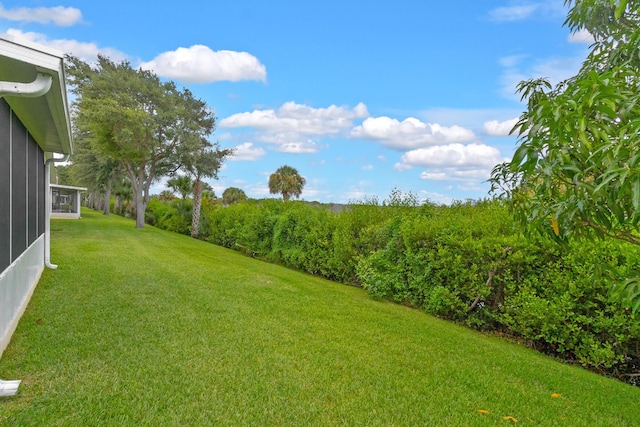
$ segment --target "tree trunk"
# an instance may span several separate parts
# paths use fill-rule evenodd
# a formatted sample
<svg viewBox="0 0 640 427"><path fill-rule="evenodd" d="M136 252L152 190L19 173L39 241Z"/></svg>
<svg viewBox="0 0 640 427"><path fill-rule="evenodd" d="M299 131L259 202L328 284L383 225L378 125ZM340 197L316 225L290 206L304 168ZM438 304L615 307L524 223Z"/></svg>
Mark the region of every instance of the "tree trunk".
<svg viewBox="0 0 640 427"><path fill-rule="evenodd" d="M200 180L196 178L193 190L193 201L192 218L192 222L191 237L196 238L199 236L200 213L201 209L201 197L202 199Z"/></svg>
<svg viewBox="0 0 640 427"><path fill-rule="evenodd" d="M100 199L100 195L98 191L93 191L91 194L91 208L94 210L99 210L98 205Z"/></svg>
<svg viewBox="0 0 640 427"><path fill-rule="evenodd" d="M110 208L111 190L111 183L110 180L107 184L105 191L104 198L103 215L108 216L109 216L110 212Z"/></svg>
<svg viewBox="0 0 640 427"><path fill-rule="evenodd" d="M144 228L145 222L144 220L145 210L144 200L141 185L140 188L136 190L135 206L136 212L136 228Z"/></svg>
<svg viewBox="0 0 640 427"><path fill-rule="evenodd" d="M122 208L122 201L121 197L116 194L114 198L114 213L118 214L119 215L123 215Z"/></svg>
<svg viewBox="0 0 640 427"><path fill-rule="evenodd" d="M130 165L126 164L125 166L131 182L133 193L133 205L135 209L136 224L135 228L144 228L145 222L145 203L143 195L144 187L144 171L142 167L137 171Z"/></svg>

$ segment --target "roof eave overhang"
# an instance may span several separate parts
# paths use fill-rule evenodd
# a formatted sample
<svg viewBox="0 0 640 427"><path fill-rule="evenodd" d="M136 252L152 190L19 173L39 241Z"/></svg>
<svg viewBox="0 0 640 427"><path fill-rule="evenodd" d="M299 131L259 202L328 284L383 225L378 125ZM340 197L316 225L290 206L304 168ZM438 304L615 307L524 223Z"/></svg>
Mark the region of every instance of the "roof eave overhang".
<svg viewBox="0 0 640 427"><path fill-rule="evenodd" d="M30 83L36 80L39 73L50 75L52 79L51 88L44 95L37 97L27 97L7 94L4 98L35 140L45 152L71 154L73 150L64 68L64 54L54 49L32 43L3 36L0 40L0 81L23 83Z"/></svg>

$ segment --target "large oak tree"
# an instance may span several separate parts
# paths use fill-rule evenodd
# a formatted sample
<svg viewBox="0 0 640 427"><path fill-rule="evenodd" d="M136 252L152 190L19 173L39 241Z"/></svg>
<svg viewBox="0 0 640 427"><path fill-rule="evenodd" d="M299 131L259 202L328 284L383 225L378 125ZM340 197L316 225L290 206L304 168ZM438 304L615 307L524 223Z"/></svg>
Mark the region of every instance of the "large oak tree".
<svg viewBox="0 0 640 427"><path fill-rule="evenodd" d="M214 129L215 119L205 102L195 98L188 89L179 90L173 81L162 81L150 71L135 69L126 61L116 63L103 56L99 56L96 65L87 64L77 58L69 57L67 63L67 73L72 90L76 97L74 104L74 117L78 130L86 133L91 148L99 155L118 161L125 171L132 185L136 216L136 228L143 228L146 208L149 198L151 185L156 181L180 168L184 153L197 151Z"/></svg>

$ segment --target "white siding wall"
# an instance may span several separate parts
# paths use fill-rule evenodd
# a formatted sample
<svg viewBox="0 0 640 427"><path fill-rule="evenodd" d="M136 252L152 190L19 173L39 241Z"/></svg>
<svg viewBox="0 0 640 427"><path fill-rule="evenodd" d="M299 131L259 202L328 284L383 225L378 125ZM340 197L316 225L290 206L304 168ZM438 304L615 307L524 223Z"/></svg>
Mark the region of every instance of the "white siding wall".
<svg viewBox="0 0 640 427"><path fill-rule="evenodd" d="M43 234L4 271L0 275L0 318L0 356L6 347L30 299L44 269L44 235Z"/></svg>

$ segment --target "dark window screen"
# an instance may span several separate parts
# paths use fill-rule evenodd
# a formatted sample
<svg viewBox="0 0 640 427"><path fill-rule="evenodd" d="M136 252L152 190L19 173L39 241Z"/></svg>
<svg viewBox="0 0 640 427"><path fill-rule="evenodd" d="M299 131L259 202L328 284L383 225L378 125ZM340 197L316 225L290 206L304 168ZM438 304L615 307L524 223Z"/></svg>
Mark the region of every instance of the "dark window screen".
<svg viewBox="0 0 640 427"><path fill-rule="evenodd" d="M11 184L10 151L11 144L10 135L10 110L8 104L2 99L0 99L0 272L4 271L11 263L11 257L10 253L11 243L11 229L10 216L11 212L10 193Z"/></svg>
<svg viewBox="0 0 640 427"><path fill-rule="evenodd" d="M27 209L27 137L25 128L14 114L11 127L12 131L12 220L12 262L27 249L27 217L26 213Z"/></svg>
<svg viewBox="0 0 640 427"><path fill-rule="evenodd" d="M41 149L29 134L27 141L28 153L27 152L28 164L28 235L28 244L31 245L38 237L37 223L38 213L38 187L37 183L38 175L38 167L37 163L38 159L38 151Z"/></svg>
<svg viewBox="0 0 640 427"><path fill-rule="evenodd" d="M46 179L45 174L44 153L38 146L37 155L37 174L38 178L37 181L38 219L38 228L37 235L39 236L45 233L45 209L49 209L49 207L45 205L45 201Z"/></svg>

